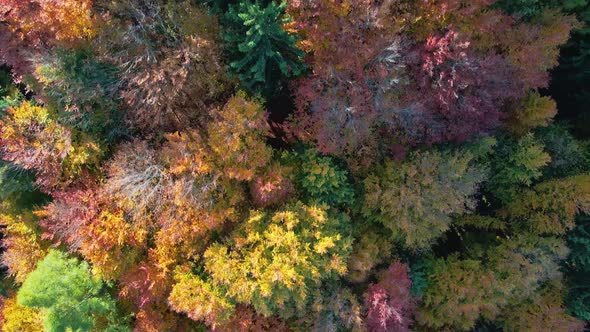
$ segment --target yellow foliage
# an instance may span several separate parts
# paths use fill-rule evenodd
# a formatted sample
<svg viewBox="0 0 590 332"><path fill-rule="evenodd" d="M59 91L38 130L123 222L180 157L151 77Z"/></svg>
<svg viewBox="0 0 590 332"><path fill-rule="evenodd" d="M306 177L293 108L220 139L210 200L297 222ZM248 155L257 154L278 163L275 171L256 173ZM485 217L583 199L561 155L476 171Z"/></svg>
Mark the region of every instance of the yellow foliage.
<svg viewBox="0 0 590 332"><path fill-rule="evenodd" d="M24 281L29 273L35 270L37 262L44 258L47 252L45 246L42 245L39 233L36 229L36 219L30 211L26 211L16 215L4 214L0 214L0 224L6 227L4 231L5 239L2 241L6 249L2 257L2 264L8 267L9 272L19 284Z"/></svg>
<svg viewBox="0 0 590 332"><path fill-rule="evenodd" d="M2 328L2 332L43 332L44 330L42 324L42 317L39 310L19 305L14 297L9 299L5 300L2 314L4 317Z"/></svg>
<svg viewBox="0 0 590 332"><path fill-rule="evenodd" d="M49 34L53 36L58 43L69 45L79 40L91 38L96 35L95 21L92 14L92 0L71 0L49 1L32 1L39 6L39 11L31 13L24 12L14 18L10 23L13 31L18 32L23 41L28 35L41 36Z"/></svg>
<svg viewBox="0 0 590 332"><path fill-rule="evenodd" d="M255 102L247 100L244 93L239 93L230 99L219 113L219 121L212 121L208 128L209 144L220 162L224 173L231 178L239 180L251 180L257 169L266 165L270 159L272 151L265 143L265 139L269 134L270 128L266 120L266 115L261 105Z"/></svg>
<svg viewBox="0 0 590 332"><path fill-rule="evenodd" d="M148 233L146 227L140 223L128 223L124 218L122 211L111 212L109 211L103 211L100 215L97 220L86 226L82 227L81 232L86 235L86 239L81 245L79 250L84 256L93 266L93 272L106 279L114 279L127 267L133 262L139 251L135 248L141 248L144 244Z"/></svg>

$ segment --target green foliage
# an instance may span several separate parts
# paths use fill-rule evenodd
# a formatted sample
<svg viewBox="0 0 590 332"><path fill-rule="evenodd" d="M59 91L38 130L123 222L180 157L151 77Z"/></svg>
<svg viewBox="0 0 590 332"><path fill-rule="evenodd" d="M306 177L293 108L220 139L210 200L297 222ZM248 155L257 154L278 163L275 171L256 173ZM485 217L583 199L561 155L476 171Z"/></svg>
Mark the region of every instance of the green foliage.
<svg viewBox="0 0 590 332"><path fill-rule="evenodd" d="M346 272L346 262L351 250L350 226L348 217L343 214L332 215L324 206L307 206L298 202L274 212L255 211L233 232L230 243L225 244L215 243L204 253L205 269L211 278L193 283L196 290L184 301L174 298L170 299L178 310L195 313L192 318L208 320L206 310L196 310L214 305L208 301L213 301L220 296L227 301L252 305L258 313L267 316L275 314L285 318L304 315L312 299L312 294L319 290L323 282L330 282L335 280ZM202 297L197 294L204 292L219 294L218 297Z"/></svg>
<svg viewBox="0 0 590 332"><path fill-rule="evenodd" d="M514 198L518 191L519 187L529 187L534 181L542 176L542 167L546 166L551 160L550 156L544 150L544 145L531 134L528 134L518 139L506 138L499 142L496 153L492 159L490 177L485 188L503 203L510 202Z"/></svg>
<svg viewBox="0 0 590 332"><path fill-rule="evenodd" d="M518 135L523 135L535 128L547 126L553 119L557 112L557 106L555 101L550 97L542 96L536 91L531 91L515 106L506 125L507 129Z"/></svg>
<svg viewBox="0 0 590 332"><path fill-rule="evenodd" d="M222 37L228 44L229 68L239 79L244 87L252 92L259 93L269 96L279 88L282 79L297 76L303 71L304 67L301 61L304 53L295 47L296 37L284 30L283 26L292 20L285 12L287 5L285 1L280 4L271 1L266 7L259 1L253 2L249 1L241 1L235 5L230 5L228 10L225 14L225 30Z"/></svg>
<svg viewBox="0 0 590 332"><path fill-rule="evenodd" d="M31 194L35 192L34 181L33 175L26 171L18 168L11 164L0 160L0 201L17 201L25 203L27 198L31 198Z"/></svg>
<svg viewBox="0 0 590 332"><path fill-rule="evenodd" d="M538 129L535 135L545 147L545 151L547 151L551 157L551 161L543 170L544 176L551 177L564 177L582 173L590 168L590 161L582 143L574 138L570 131L565 125L558 124Z"/></svg>
<svg viewBox="0 0 590 332"><path fill-rule="evenodd" d="M431 261L424 268L426 277L421 306L418 317L418 323L432 330L443 330L464 331L472 329L479 319L490 321L498 318L515 305L532 297L548 281L560 280L559 262L567 256L568 251L563 240L558 238L539 238L535 236L520 236L506 239L485 249L483 253L466 251L467 257L460 259L458 255L452 255L448 258Z"/></svg>
<svg viewBox="0 0 590 332"><path fill-rule="evenodd" d="M106 318L110 323L103 327L111 331L125 331L124 325L117 321L116 308L115 302L106 291L105 284L100 278L92 276L89 271L89 265L85 262L80 262L74 258L68 258L65 254L52 249L47 256L38 264L37 269L30 274L24 282L18 293L17 302L21 305L33 308L43 308L43 325L46 330L52 332L64 331L68 329L75 331L84 331L102 327L97 324Z"/></svg>
<svg viewBox="0 0 590 332"><path fill-rule="evenodd" d="M565 11L570 11L585 6L588 2L588 0L498 0L495 5L509 13L528 18L536 16L543 10L547 8L557 8L562 9Z"/></svg>
<svg viewBox="0 0 590 332"><path fill-rule="evenodd" d="M479 183L485 179L486 174L484 170L473 165L475 155L470 152L454 151L440 151L414 152L408 159L402 162L387 161L376 167L375 171L364 180L365 197L362 212L365 217L380 223L392 231L394 237L402 241L409 249L421 249L428 248L434 240L448 230L453 216L464 214L475 208L475 201L473 197L477 190Z"/></svg>
<svg viewBox="0 0 590 332"><path fill-rule="evenodd" d="M590 320L590 283L588 279L590 272L590 218L585 216L579 218L576 228L568 234L568 246L571 250L568 260L566 275L568 276L569 288L566 298L566 303L570 312L580 319L586 320Z"/></svg>
<svg viewBox="0 0 590 332"><path fill-rule="evenodd" d="M590 212L590 175L578 175L559 179L547 181L539 184L528 190L522 192L517 197L498 212L499 216L509 219L515 229L536 234L564 234L575 227L575 218L577 214Z"/></svg>
<svg viewBox="0 0 590 332"><path fill-rule="evenodd" d="M123 109L119 107L119 101L118 90L121 84L118 75L118 70L113 65L101 62L93 55L91 49L68 50L59 48L53 53L39 57L35 61L36 67L35 76L42 85L39 92L43 95L46 103L53 106L57 112L58 121L62 124L111 142L123 134Z"/></svg>
<svg viewBox="0 0 590 332"><path fill-rule="evenodd" d="M307 149L302 152L283 153L282 157L283 163L287 165L295 168L294 176L296 184L302 192L304 199L306 203L318 202L327 204L334 207L342 205L351 206L354 202L354 191L352 186L349 181L349 176L347 171L335 163L334 159L328 156L324 156L312 149Z"/></svg>
<svg viewBox="0 0 590 332"><path fill-rule="evenodd" d="M459 260L457 256L450 256L449 258L434 260L428 272L428 284L422 296L422 303L417 316L417 322L431 330L440 330L467 331L473 328L480 315L487 319L494 319L499 311L498 305L504 300L502 294L498 292L493 273L485 268L479 260Z"/></svg>

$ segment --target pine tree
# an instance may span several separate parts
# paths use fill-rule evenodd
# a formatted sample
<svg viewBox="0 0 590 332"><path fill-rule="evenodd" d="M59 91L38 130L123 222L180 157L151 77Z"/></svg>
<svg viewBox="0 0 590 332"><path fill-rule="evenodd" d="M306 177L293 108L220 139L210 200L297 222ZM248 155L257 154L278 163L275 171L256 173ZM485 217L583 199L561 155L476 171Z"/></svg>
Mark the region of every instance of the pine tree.
<svg viewBox="0 0 590 332"><path fill-rule="evenodd" d="M260 1L252 2L248 0L235 5L230 5L224 17L226 26L223 36L228 45L229 65L230 70L237 76L244 87L253 92L269 96L280 88L283 79L298 76L304 69L302 62L303 52L295 47L296 37L285 30L283 26L290 22L291 18L285 13L286 2L278 4L271 0L266 7Z"/></svg>

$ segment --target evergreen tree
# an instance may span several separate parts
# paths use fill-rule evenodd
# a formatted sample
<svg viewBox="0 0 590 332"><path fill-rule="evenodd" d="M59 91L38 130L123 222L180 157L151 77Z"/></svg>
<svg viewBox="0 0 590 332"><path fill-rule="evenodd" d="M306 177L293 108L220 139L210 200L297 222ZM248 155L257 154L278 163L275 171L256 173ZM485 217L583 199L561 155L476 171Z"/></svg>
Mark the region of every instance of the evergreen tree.
<svg viewBox="0 0 590 332"><path fill-rule="evenodd" d="M285 30L283 26L290 22L291 18L285 13L286 3L277 4L273 0L265 6L259 1L253 2L246 0L230 6L224 17L226 26L223 35L224 39L228 44L229 68L239 79L243 86L250 91L268 96L280 89L283 79L298 76L304 69L302 62L303 52L295 47L296 37Z"/></svg>

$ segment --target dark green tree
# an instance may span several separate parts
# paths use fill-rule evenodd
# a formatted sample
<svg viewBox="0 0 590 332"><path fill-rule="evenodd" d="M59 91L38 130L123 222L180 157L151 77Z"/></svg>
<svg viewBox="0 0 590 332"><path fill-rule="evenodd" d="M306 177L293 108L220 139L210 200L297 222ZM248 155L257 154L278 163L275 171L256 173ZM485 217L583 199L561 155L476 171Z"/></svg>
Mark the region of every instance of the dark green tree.
<svg viewBox="0 0 590 332"><path fill-rule="evenodd" d="M285 30L283 26L292 20L285 12L287 4L283 1L280 5L271 1L266 7L260 2L243 1L238 4L230 5L224 17L225 29L223 37L228 44L226 48L228 54L230 71L237 76L244 87L250 91L268 96L280 89L283 79L299 75L304 69L302 62L303 52L295 46L296 37Z"/></svg>
<svg viewBox="0 0 590 332"><path fill-rule="evenodd" d="M568 276L569 290L566 299L566 303L570 311L577 317L584 320L590 320L590 281L588 277L590 274L590 217L585 216L578 219L577 227L568 235L568 246L571 251L568 260L566 275Z"/></svg>
<svg viewBox="0 0 590 332"><path fill-rule="evenodd" d="M501 139L496 148L496 152L491 160L491 169L489 181L487 182L486 189L496 197L500 202L504 203L511 202L520 189L532 185L534 181L541 177L542 173L542 168L548 164L551 159L549 154L545 152L543 144L530 133L518 139L508 138Z"/></svg>

